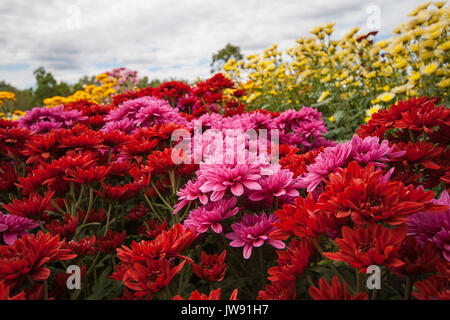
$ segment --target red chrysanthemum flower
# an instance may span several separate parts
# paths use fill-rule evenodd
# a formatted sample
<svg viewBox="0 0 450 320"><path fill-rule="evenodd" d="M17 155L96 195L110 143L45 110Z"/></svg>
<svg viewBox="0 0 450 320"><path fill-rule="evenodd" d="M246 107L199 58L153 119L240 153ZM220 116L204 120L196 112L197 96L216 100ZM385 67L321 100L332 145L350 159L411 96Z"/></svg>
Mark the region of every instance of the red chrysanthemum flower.
<svg viewBox="0 0 450 320"><path fill-rule="evenodd" d="M131 208L129 212L124 218L129 221L136 221L141 219L145 217L150 211L144 204L139 204Z"/></svg>
<svg viewBox="0 0 450 320"><path fill-rule="evenodd" d="M359 269L361 273L365 273L368 266L373 265L384 265L390 268L402 266L404 263L398 257L398 253L401 244L406 235L407 227L404 223L393 230L388 229L382 225L378 224L370 224L367 226L357 225L354 230L346 226L342 227L342 238L335 239L340 249L339 252L334 253L328 252L322 253L327 257L333 260L340 261L345 261L353 267Z"/></svg>
<svg viewBox="0 0 450 320"><path fill-rule="evenodd" d="M150 220L144 221L142 225L138 227L138 233L139 235L143 235L148 238L150 239L154 239L160 234L164 231L168 231L167 230L168 225L166 221L160 222L158 220L152 219Z"/></svg>
<svg viewBox="0 0 450 320"><path fill-rule="evenodd" d="M277 251L278 257L278 265L269 269L268 272L270 276L268 278L271 282L290 281L294 281L305 272L308 266L310 257L315 251L311 241L307 238L303 238L300 240L293 239L284 251L279 250Z"/></svg>
<svg viewBox="0 0 450 320"><path fill-rule="evenodd" d="M423 132L429 135L437 133L442 129L444 130L450 126L450 113L445 106L436 107L435 103L437 99L433 98L424 97L422 98L412 98L407 101L400 101L396 104L391 106L385 110L381 110L374 114L367 125L363 125L356 131L361 137L376 136L383 138L386 132L392 129L397 129L396 135L391 135L389 140L393 142L401 141L401 139L410 136L409 129L413 133L415 138L419 137ZM390 138L400 139L395 141Z"/></svg>
<svg viewBox="0 0 450 320"><path fill-rule="evenodd" d="M17 175L16 171L12 162L0 162L0 191L6 191L8 192L12 190L15 186L16 185L14 185L17 180Z"/></svg>
<svg viewBox="0 0 450 320"><path fill-rule="evenodd" d="M325 212L336 215L337 218L351 217L352 221L358 224L365 224L369 222L384 222L393 225L398 225L406 222L408 216L434 206L430 201L435 194L431 191L426 192L421 189L414 189L412 186L406 187L400 182L384 182L381 169L376 171L373 165L362 168L355 162L351 162L347 168L343 169L339 169L337 174L330 174L325 190L319 197L316 207Z"/></svg>
<svg viewBox="0 0 450 320"><path fill-rule="evenodd" d="M111 185L107 185L102 182L102 192L95 190L93 191L96 193L100 196L110 200L121 201L129 200L135 196L135 194L130 188L129 184L123 185L124 186L120 185L115 186Z"/></svg>
<svg viewBox="0 0 450 320"><path fill-rule="evenodd" d="M83 168L77 167L72 169L68 169L65 173L69 176L64 179L68 181L73 181L79 184L83 185L92 184L98 182L102 182L108 174L110 167L100 166L94 165L87 168Z"/></svg>
<svg viewBox="0 0 450 320"><path fill-rule="evenodd" d="M99 248L100 253L101 252L113 252L122 245L126 237L126 231L124 230L121 232L113 232L112 230L108 230L106 236L99 236L96 243Z"/></svg>
<svg viewBox="0 0 450 320"><path fill-rule="evenodd" d="M450 109L443 105L438 107L435 105L436 99L432 99L425 97L421 98L411 98L406 102L400 101L398 105L405 104L408 106L407 111L401 113L401 118L394 122L393 125L395 128L411 130L415 132L424 132L429 135L433 134L436 130L436 127L443 126L450 126Z"/></svg>
<svg viewBox="0 0 450 320"><path fill-rule="evenodd" d="M51 161L53 155L55 155L58 149L59 145L58 135L54 131L44 134L36 134L29 139L26 143L22 153L28 157L26 162L30 164L32 163L47 162Z"/></svg>
<svg viewBox="0 0 450 320"><path fill-rule="evenodd" d="M53 220L48 224L47 223L46 227L51 234L56 235L60 235L67 238L71 238L75 233L78 225L79 220L78 216L74 217L66 213L66 214L63 221Z"/></svg>
<svg viewBox="0 0 450 320"><path fill-rule="evenodd" d="M65 130L60 130L61 136L60 144L61 142L60 148L70 149L76 151L87 151L91 150L95 151L102 148L106 148L103 142L103 136L101 132L92 130L83 125L77 125L71 129Z"/></svg>
<svg viewBox="0 0 450 320"><path fill-rule="evenodd" d="M173 278L183 267L186 261L182 261L179 265L172 267L170 263L165 259L159 260L152 260L146 259L141 262L135 262L126 272L122 280L125 286L135 291L135 296L140 297L146 296L150 298L168 285Z"/></svg>
<svg viewBox="0 0 450 320"><path fill-rule="evenodd" d="M346 224L346 220L336 218L336 215L319 211L316 205L311 192L306 199L299 197L296 200L296 205L284 204L282 208L274 213L280 221L273 224L278 228L270 235L275 239L279 239L283 240L287 239L290 235L294 235L298 237L311 237L316 238L321 235L327 233L334 239L340 232L341 226Z"/></svg>
<svg viewBox="0 0 450 320"><path fill-rule="evenodd" d="M87 217L86 223L100 222L100 223L104 221L106 218L106 211L102 208L101 208L96 211L91 209L88 216ZM86 211L83 210L78 212L79 219L80 221L84 221L86 218L87 211Z"/></svg>
<svg viewBox="0 0 450 320"><path fill-rule="evenodd" d="M192 264L193 272L201 279L207 280L211 282L222 281L225 275L227 269L227 265L225 264L226 250L224 250L220 255L216 254L212 255L208 255L205 251L202 251L200 265Z"/></svg>
<svg viewBox="0 0 450 320"><path fill-rule="evenodd" d="M219 289L212 290L209 295L200 293L196 290L193 292L187 300L220 300L221 290L221 288L217 288ZM237 300L237 296L238 290L234 289L230 296L229 300ZM173 297L173 300L186 300L181 297L181 296L178 295Z"/></svg>
<svg viewBox="0 0 450 320"><path fill-rule="evenodd" d="M329 282L322 277L319 281L319 288L312 286L308 289L310 296L315 300L368 300L368 296L365 292L361 292L353 296L348 293L347 284L344 282L342 286L337 276L334 276L332 280L331 286Z"/></svg>
<svg viewBox="0 0 450 320"><path fill-rule="evenodd" d="M436 246L431 241L422 247L419 244L417 240L414 236L407 236L404 240L398 254L399 259L405 263L401 266L397 267L392 267L391 271L396 274L403 277L420 275L434 272L440 262L440 254Z"/></svg>
<svg viewBox="0 0 450 320"><path fill-rule="evenodd" d="M307 166L315 163L315 159L319 153L323 152L324 148L323 146L316 150L312 150L302 154L289 153L286 157L282 157L280 160L280 164L284 169L288 169L294 173L294 177L298 177L307 172ZM282 151L280 147L280 153Z"/></svg>
<svg viewBox="0 0 450 320"><path fill-rule="evenodd" d="M75 258L76 254L71 254L69 249L63 249L64 242L60 241L59 235L53 236L48 233L37 232L37 235L24 235L11 246L4 245L0 246L0 282L4 282L7 285L14 287L29 275L32 280L38 281L42 281L48 278L50 274L50 270L44 266L50 262L60 260L69 260Z"/></svg>
<svg viewBox="0 0 450 320"><path fill-rule="evenodd" d="M0 128L0 153L6 154L8 156L17 158L21 157L24 146L33 134L28 128L22 128L12 127L10 128Z"/></svg>
<svg viewBox="0 0 450 320"><path fill-rule="evenodd" d="M416 298L420 300L450 300L450 281L448 277L438 275L434 275L422 281L415 282L414 285L417 288L418 292L413 292L412 295Z"/></svg>
<svg viewBox="0 0 450 320"><path fill-rule="evenodd" d="M54 192L47 192L44 198L40 195L35 193L31 193L28 198L29 199L25 198L21 200L17 199L13 200L13 202L9 204L4 204L3 207L12 214L36 220L40 219L42 215L48 206L52 197L54 194Z"/></svg>
<svg viewBox="0 0 450 320"><path fill-rule="evenodd" d="M164 231L153 240L149 241L132 242L130 248L123 246L119 249L117 249L117 256L122 262L116 267L116 271L110 277L121 282L125 276L128 269L133 267L136 262L142 263L142 262L154 260L162 260L174 258L181 258L193 264L193 260L180 254L182 251L195 240L196 234L188 229L183 227L181 224L177 224L168 231Z"/></svg>
<svg viewBox="0 0 450 320"><path fill-rule="evenodd" d="M135 159L139 163L141 163L145 156L149 155L154 149L158 144L158 140L154 139L149 140L145 139L136 139L134 138L131 142L121 147L128 160L129 159Z"/></svg>
<svg viewBox="0 0 450 320"><path fill-rule="evenodd" d="M26 300L26 295L23 291L14 296L10 297L10 292L11 288L7 286L2 282L0 280L0 301L7 300Z"/></svg>
<svg viewBox="0 0 450 320"><path fill-rule="evenodd" d="M68 242L65 246L65 247L69 249L75 254L79 256L83 256L94 255L96 251L96 250L94 246L96 239L95 235L91 237L93 238L87 237L86 237L78 241L72 240Z"/></svg>
<svg viewBox="0 0 450 320"><path fill-rule="evenodd" d="M265 289L258 292L257 300L295 300L297 295L294 281L280 281L274 282L266 285Z"/></svg>
<svg viewBox="0 0 450 320"><path fill-rule="evenodd" d="M172 148L167 148L162 151L156 151L152 152L152 154L148 156L148 167L152 169L153 172L163 174L167 174L168 169L169 170L174 169L174 164L172 160Z"/></svg>
<svg viewBox="0 0 450 320"><path fill-rule="evenodd" d="M103 132L103 144L111 148L118 146L125 145L131 142L133 140L130 136L123 132L119 130L113 130L109 132Z"/></svg>

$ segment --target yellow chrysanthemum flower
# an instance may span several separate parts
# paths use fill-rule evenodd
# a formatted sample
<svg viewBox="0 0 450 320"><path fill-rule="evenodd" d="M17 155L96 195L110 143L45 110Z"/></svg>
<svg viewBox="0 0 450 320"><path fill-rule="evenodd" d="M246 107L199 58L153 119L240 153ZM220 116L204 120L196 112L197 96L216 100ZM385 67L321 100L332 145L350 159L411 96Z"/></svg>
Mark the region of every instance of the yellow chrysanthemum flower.
<svg viewBox="0 0 450 320"><path fill-rule="evenodd" d="M328 90L324 91L323 91L317 101L317 103L323 102L329 95L330 93L330 91Z"/></svg>
<svg viewBox="0 0 450 320"><path fill-rule="evenodd" d="M436 63L432 63L423 67L421 71L422 74L431 75L437 70L438 66Z"/></svg>
<svg viewBox="0 0 450 320"><path fill-rule="evenodd" d="M383 102L388 102L392 100L395 96L395 94L391 92L387 92L383 93L376 98Z"/></svg>

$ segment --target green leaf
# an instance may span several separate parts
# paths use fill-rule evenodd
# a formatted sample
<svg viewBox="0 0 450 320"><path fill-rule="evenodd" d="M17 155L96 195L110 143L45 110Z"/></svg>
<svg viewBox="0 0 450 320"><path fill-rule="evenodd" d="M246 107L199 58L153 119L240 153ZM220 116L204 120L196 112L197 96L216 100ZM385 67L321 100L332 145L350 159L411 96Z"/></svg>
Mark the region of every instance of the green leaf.
<svg viewBox="0 0 450 320"><path fill-rule="evenodd" d="M339 110L335 112L334 115L333 114L336 124L339 124L344 117L345 116L345 112L341 110Z"/></svg>

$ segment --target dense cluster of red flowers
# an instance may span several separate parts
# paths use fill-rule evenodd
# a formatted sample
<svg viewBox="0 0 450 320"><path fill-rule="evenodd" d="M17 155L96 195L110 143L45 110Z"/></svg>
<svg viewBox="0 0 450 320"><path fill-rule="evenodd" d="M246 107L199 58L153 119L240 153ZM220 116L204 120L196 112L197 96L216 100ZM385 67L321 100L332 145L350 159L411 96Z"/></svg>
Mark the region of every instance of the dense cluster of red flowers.
<svg viewBox="0 0 450 320"><path fill-rule="evenodd" d="M235 89L232 81L219 74L192 87L182 82L165 82L159 86L130 91L114 96L110 104L99 105L83 100L63 106L65 111L80 111L83 116L71 126L39 133L18 126L17 122L0 120L0 248L0 299L175 299L179 300L250 299L336 299L360 300L379 297L386 298L450 299L448 248L450 244L450 217L442 215L440 229L433 230L436 220L425 226L427 234L419 237L409 228L410 218L416 215L448 212L448 205L436 199L444 197L450 184L449 153L450 113L448 108L436 105L438 99L414 98L381 111L357 131L360 137L377 137L390 143L402 156L392 159L382 167L352 162L327 174L319 188L311 193L299 187L300 196L293 203L273 204L274 219L270 235L259 235L261 244L268 239L285 243L284 249L255 245L255 252L248 261L242 258L241 249L230 247L225 237L211 237L209 232L199 233L183 224L188 213L195 208L188 205L176 215L172 214L181 189L194 175L199 165L173 162L171 157L173 148L172 132L185 126L178 123L160 123L128 133L118 130L103 131L107 115L125 102L142 97L153 97L166 100L187 121L212 113L227 117L248 112L238 98L246 93ZM302 153L297 145L280 144L281 168L290 172L295 179L301 179L324 151L324 146ZM368 267L380 266L383 286L380 293L365 286ZM65 272L70 264L81 267L82 290L70 290L66 283L69 275ZM262 208L256 203L244 209L256 212ZM275 116L279 114L260 110L260 114ZM11 245L2 239L16 239ZM233 231L227 224L224 231Z"/></svg>
<svg viewBox="0 0 450 320"><path fill-rule="evenodd" d="M450 110L444 105L437 106L439 98L412 98L405 102L401 101L387 109L374 114L367 125L362 125L357 132L361 137L374 136L381 138L386 138L391 142L396 144L396 150L402 150L407 151L403 156L395 159L393 179L417 186L422 185L426 188L434 188L442 182L446 184L450 183L450 151L448 147L450 140Z"/></svg>

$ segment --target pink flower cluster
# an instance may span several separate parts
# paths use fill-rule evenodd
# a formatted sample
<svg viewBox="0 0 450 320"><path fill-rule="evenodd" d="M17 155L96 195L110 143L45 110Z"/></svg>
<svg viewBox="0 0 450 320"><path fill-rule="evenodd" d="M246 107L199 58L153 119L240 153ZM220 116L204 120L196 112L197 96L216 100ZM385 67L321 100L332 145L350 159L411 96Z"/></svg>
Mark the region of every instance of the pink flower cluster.
<svg viewBox="0 0 450 320"><path fill-rule="evenodd" d="M153 97L146 97L148 96L127 101L122 104L116 109L111 110L107 116L105 117L106 123L103 130L107 132L118 130L128 133L132 133L136 132L138 127L150 127L156 124L164 124L168 123L185 124L186 120L180 116L176 108L172 108L167 101Z"/></svg>
<svg viewBox="0 0 450 320"><path fill-rule="evenodd" d="M53 129L68 128L72 127L75 123L79 121L85 120L88 118L82 115L82 112L77 110L64 110L64 105L59 107L48 108L46 107L36 107L26 113L26 115L20 119L18 123L19 127L23 128L27 128L35 132L42 133L48 132Z"/></svg>

